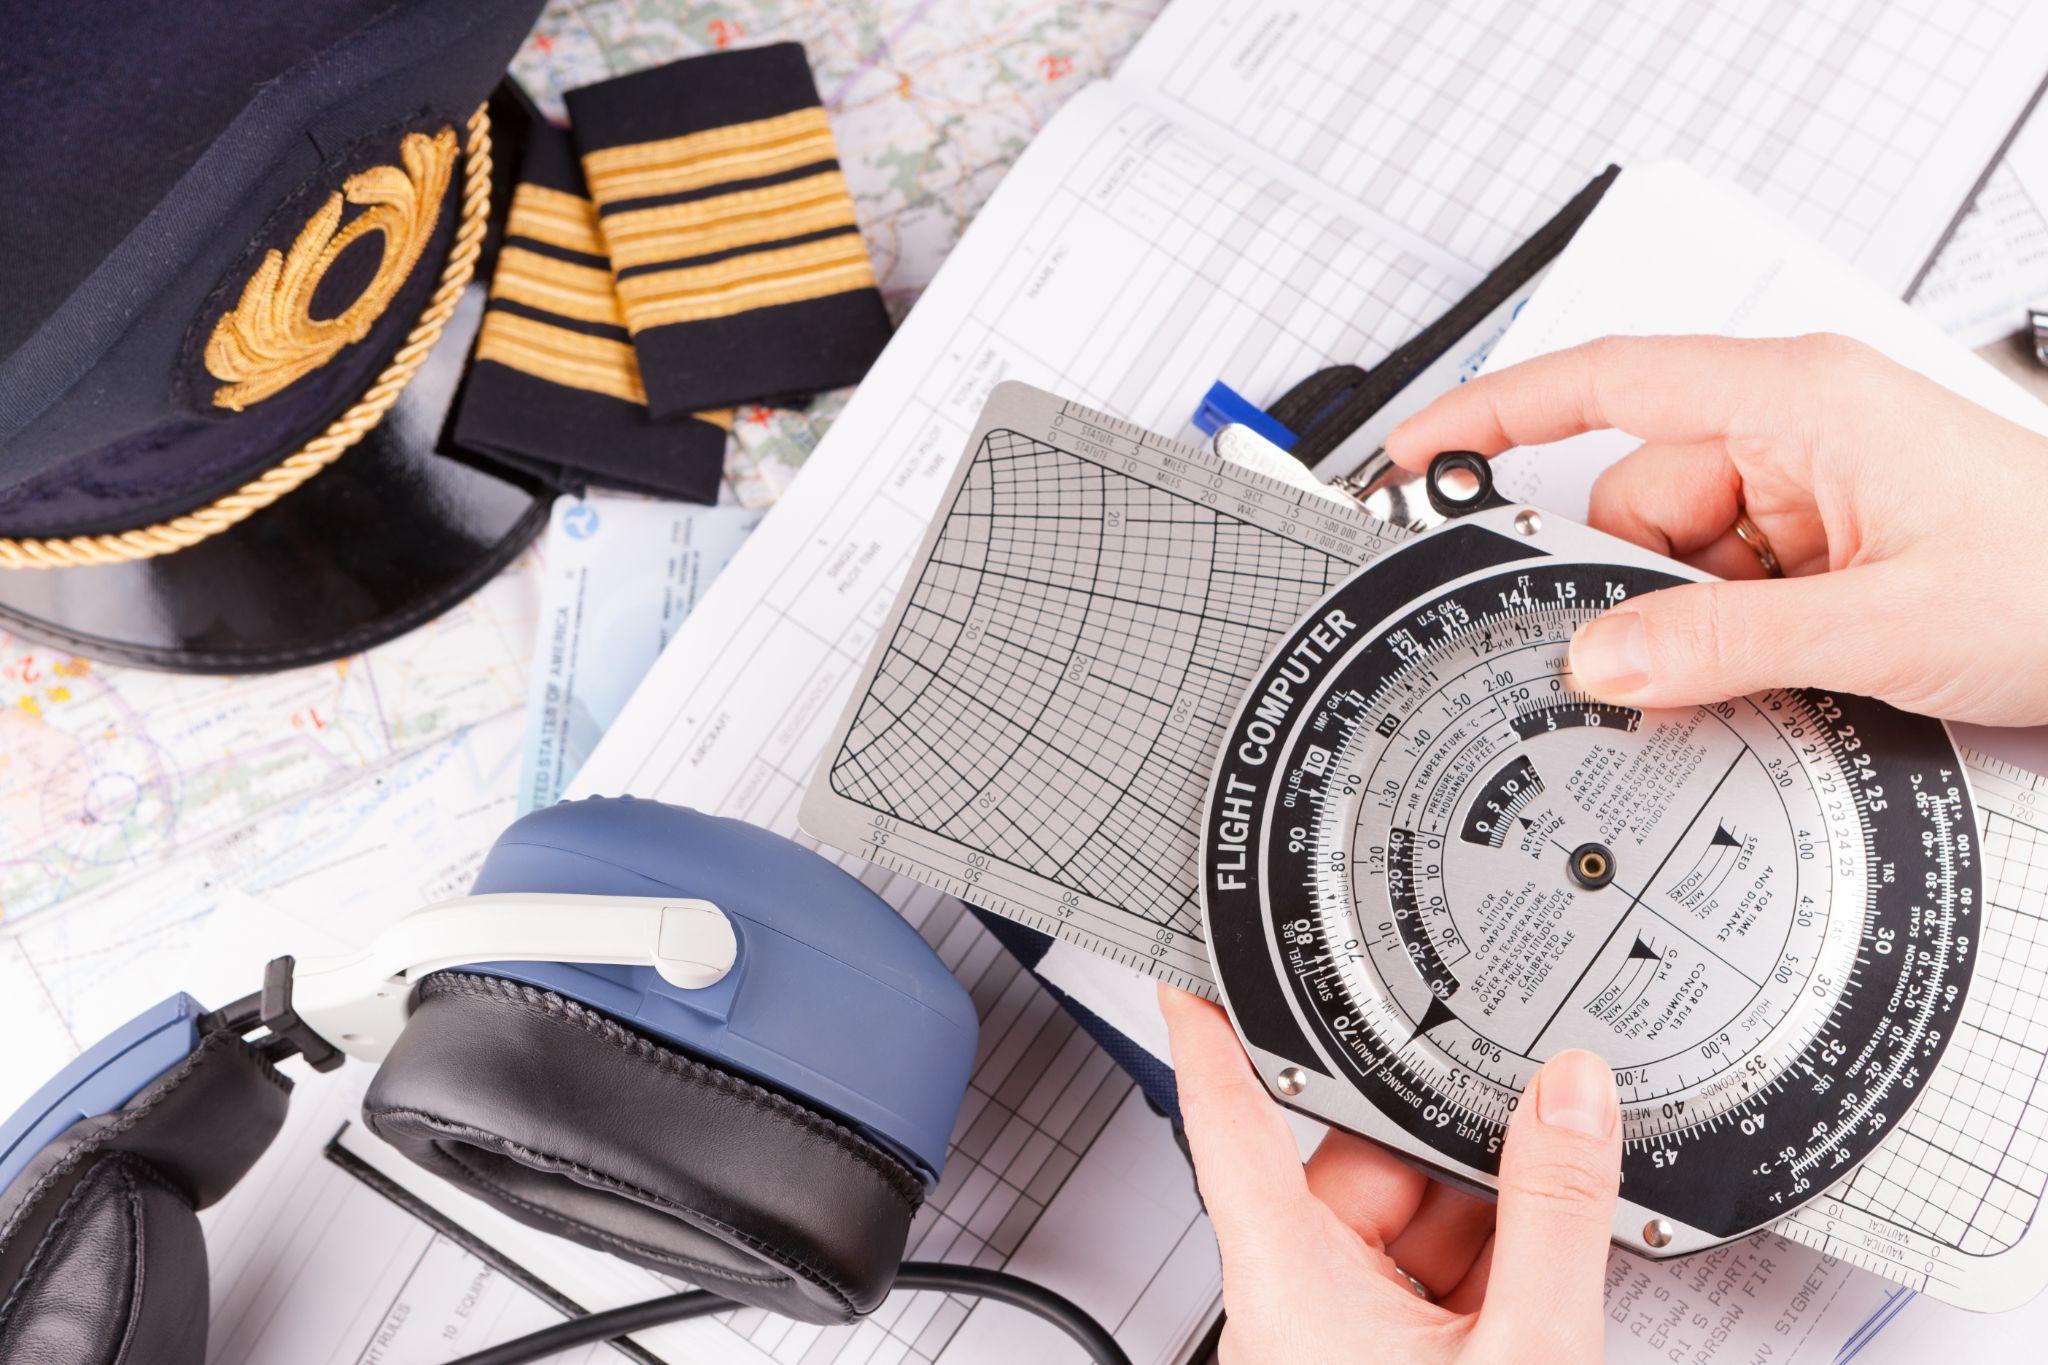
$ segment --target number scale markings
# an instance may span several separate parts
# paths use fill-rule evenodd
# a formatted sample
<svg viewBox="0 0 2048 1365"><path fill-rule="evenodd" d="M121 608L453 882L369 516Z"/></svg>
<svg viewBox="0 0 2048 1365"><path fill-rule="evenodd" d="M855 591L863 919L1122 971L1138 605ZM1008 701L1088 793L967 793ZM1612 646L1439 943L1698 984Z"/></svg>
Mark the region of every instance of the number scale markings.
<svg viewBox="0 0 2048 1365"><path fill-rule="evenodd" d="M1611 606L1691 573L1580 527L1521 533L1504 508L1422 538L1370 565L1310 611L1249 688L1212 786L1203 896L1222 992L1267 1082L1290 1065L1311 1076L1283 1101L1471 1178L1491 1177L1507 1120L1541 1060L1571 1045L1592 1048L1616 1068L1625 1137L1624 1207L1616 1232L1641 1247L1646 1212L1681 1224L1672 1255L1752 1230L1801 1205L1872 1149L1911 1107L1962 1005L1977 898L1973 819L1960 761L1940 724L1859 699L1775 692L1697 709L1643 713L1595 704L1570 690L1565 650L1576 627Z"/></svg>

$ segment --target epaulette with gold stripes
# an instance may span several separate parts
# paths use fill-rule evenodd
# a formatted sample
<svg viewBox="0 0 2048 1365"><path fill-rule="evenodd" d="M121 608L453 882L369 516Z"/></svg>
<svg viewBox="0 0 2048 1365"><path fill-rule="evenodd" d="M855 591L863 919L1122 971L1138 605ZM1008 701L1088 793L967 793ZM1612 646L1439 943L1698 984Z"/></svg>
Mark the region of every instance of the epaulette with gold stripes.
<svg viewBox="0 0 2048 1365"><path fill-rule="evenodd" d="M715 501L720 484L729 414L687 415L657 422L650 417L641 369L621 312L606 248L567 132L539 123L529 134L454 435L456 444L535 473L557 488L577 488L594 483L703 502Z"/></svg>
<svg viewBox="0 0 2048 1365"><path fill-rule="evenodd" d="M785 43L685 60L568 93L575 139L651 411L656 417L743 402L809 394L858 382L888 339L890 326L804 50L796 43Z"/></svg>

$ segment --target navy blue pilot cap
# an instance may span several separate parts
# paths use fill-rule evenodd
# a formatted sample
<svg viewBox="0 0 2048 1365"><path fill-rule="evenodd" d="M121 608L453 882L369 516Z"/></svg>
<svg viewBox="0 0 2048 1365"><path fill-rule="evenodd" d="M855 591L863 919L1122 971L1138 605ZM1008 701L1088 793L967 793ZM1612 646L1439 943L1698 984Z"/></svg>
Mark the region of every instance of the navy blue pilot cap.
<svg viewBox="0 0 2048 1365"><path fill-rule="evenodd" d="M323 0L319 2L68 0L14 8L0 55L0 458L0 625L90 656L181 670L232 671L285 667L354 652L447 609L512 557L546 518L534 484L435 452L481 303L490 228L518 153L523 101L499 86L541 0Z"/></svg>

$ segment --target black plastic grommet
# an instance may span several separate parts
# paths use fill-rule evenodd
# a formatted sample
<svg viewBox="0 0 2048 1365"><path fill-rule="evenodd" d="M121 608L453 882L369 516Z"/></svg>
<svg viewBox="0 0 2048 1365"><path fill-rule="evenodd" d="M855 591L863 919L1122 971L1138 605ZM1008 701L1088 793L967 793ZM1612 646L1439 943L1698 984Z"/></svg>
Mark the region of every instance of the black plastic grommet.
<svg viewBox="0 0 2048 1365"><path fill-rule="evenodd" d="M1612 882L1615 872L1614 856L1608 847L1595 841L1580 845L1571 851L1568 861L1568 870L1573 880L1586 889L1600 889Z"/></svg>
<svg viewBox="0 0 2048 1365"><path fill-rule="evenodd" d="M1432 508L1441 516L1455 518L1497 504L1489 462L1474 451L1449 451L1440 453L1431 460L1424 480L1427 497ZM1469 482L1469 493L1463 488Z"/></svg>

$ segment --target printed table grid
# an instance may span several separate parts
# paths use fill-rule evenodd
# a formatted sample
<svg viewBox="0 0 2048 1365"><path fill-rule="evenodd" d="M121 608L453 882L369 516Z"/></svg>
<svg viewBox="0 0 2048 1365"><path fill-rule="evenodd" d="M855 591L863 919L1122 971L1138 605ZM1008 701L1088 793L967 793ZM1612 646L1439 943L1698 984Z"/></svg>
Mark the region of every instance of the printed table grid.
<svg viewBox="0 0 2048 1365"><path fill-rule="evenodd" d="M1304 6L1270 68L1239 110L1211 112L1260 147L1465 259L1482 264L1498 260L1605 164L1677 157L1750 190L1851 258L1868 245L2021 15L2023 1L1839 0L1806 7L1752 0L1735 4L1680 0L1644 5L1615 0L1410 0L1400 4ZM1164 81L1167 92L1195 107L1209 107L1198 86L1221 84L1236 53L1225 47L1181 66Z"/></svg>
<svg viewBox="0 0 2048 1365"><path fill-rule="evenodd" d="M1136 356L1121 379L1103 395L1104 406L1115 412L1145 412L1159 389L1186 374L1189 349L1206 344L1201 327L1211 317L1249 314L1254 318L1224 363L1202 362L1246 392L1277 392L1301 376L1295 357L1305 352L1368 365L1418 331L1458 297L1454 286L1415 257L1366 238L1358 223L1329 215L1278 180L1251 179L1178 128L1161 124L1145 173L1098 187L1084 201L1115 218L1156 222L1167 243L1158 247L1180 289L1127 289L1130 306L1114 310L1119 322L1064 354L1032 357L1075 391L1095 390L1101 375L1089 371L1098 353ZM1297 246L1305 222L1318 229L1305 246ZM1212 206L1198 215L1186 212L1194 201Z"/></svg>

